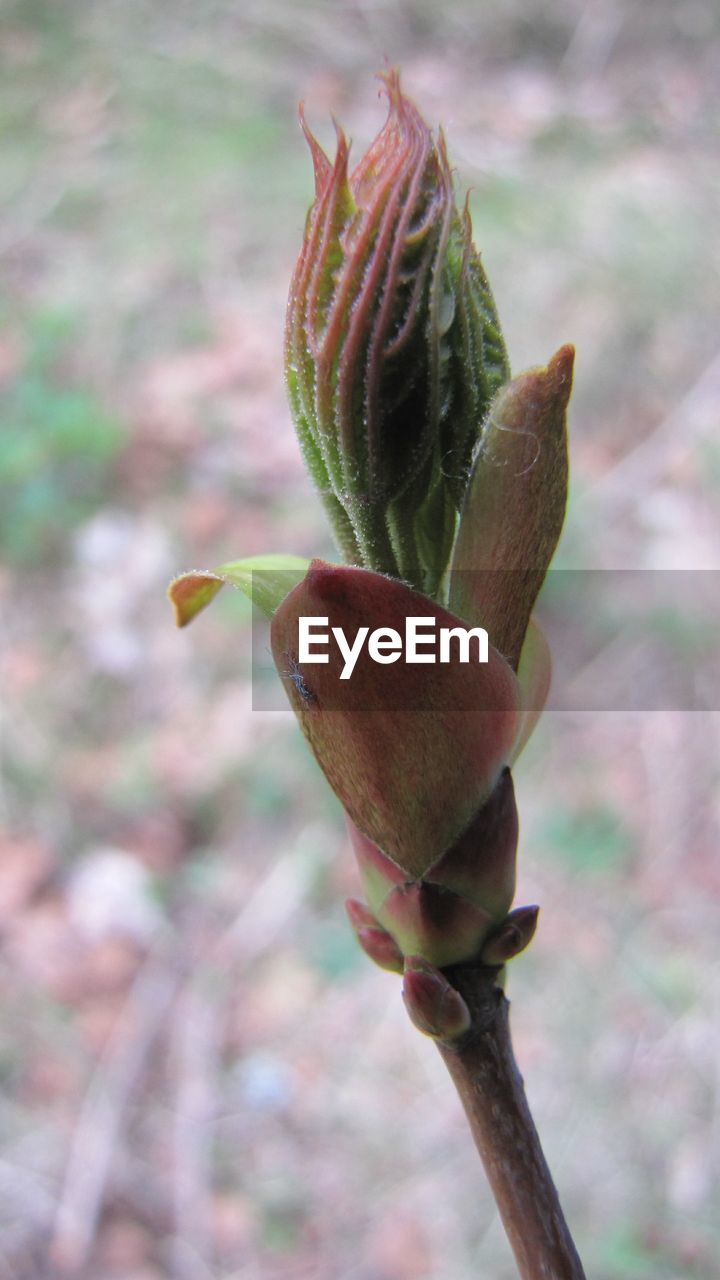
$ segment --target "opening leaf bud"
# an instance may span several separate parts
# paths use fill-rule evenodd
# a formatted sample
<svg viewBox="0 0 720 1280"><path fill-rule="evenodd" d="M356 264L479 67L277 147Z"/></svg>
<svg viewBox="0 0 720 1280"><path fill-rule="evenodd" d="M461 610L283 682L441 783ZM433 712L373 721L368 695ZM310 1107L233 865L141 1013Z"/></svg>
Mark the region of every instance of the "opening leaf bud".
<svg viewBox="0 0 720 1280"><path fill-rule="evenodd" d="M300 117L313 157L316 190L290 292L286 328L286 376L291 409L309 470L325 502L341 550L348 561L402 578L429 594L435 594L450 553L473 450L492 396L509 375L506 354L490 289L472 240L469 213L456 207L443 134L436 140L414 106L402 93L396 71L383 77L390 107L385 125L351 174L348 169L349 143L338 127L336 158L331 162Z"/></svg>

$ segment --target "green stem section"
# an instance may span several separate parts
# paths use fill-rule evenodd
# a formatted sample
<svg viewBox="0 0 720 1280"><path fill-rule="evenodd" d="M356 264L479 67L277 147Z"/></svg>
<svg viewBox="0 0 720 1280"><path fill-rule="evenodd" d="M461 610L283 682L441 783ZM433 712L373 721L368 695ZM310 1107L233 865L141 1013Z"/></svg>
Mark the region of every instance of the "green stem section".
<svg viewBox="0 0 720 1280"><path fill-rule="evenodd" d="M370 503L355 499L349 513L351 517L357 543L362 559L363 566L377 572L400 578L401 574L396 558L395 553L384 518L384 514Z"/></svg>
<svg viewBox="0 0 720 1280"><path fill-rule="evenodd" d="M515 1063L509 1027L509 1005L502 991L494 985L495 970L457 966L444 971L450 982L463 996L471 1011L472 1027L457 1045L438 1041L438 1047L458 1091L499 1210L522 1280L585 1280L585 1274L562 1211L559 1200L526 1099L522 1078Z"/></svg>
<svg viewBox="0 0 720 1280"><path fill-rule="evenodd" d="M414 512L410 517L398 502L389 504L386 514L386 522L399 569L399 576L417 591L424 591L423 573L414 536L413 525Z"/></svg>
<svg viewBox="0 0 720 1280"><path fill-rule="evenodd" d="M332 528L337 546L346 563L355 565L360 564L362 559L351 521L342 505L330 488L320 490L322 500Z"/></svg>

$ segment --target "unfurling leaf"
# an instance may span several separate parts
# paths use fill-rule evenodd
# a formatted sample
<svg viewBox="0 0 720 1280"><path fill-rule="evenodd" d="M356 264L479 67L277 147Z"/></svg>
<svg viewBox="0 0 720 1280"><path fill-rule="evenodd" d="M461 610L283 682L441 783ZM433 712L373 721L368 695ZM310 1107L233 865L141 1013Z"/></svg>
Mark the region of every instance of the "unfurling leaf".
<svg viewBox="0 0 720 1280"><path fill-rule="evenodd" d="M271 617L285 596L304 577L309 565L309 560L293 555L267 554L225 564L213 570L197 570L189 571L175 578L168 588L168 595L175 609L176 622L179 627L186 626L212 601L225 583L231 585L244 593L266 616Z"/></svg>

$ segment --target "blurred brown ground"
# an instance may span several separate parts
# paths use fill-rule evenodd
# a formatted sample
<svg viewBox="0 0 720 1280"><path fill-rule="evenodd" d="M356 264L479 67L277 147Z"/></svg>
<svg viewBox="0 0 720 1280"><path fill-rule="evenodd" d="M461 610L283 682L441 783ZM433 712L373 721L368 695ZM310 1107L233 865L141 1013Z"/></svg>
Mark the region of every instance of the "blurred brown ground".
<svg viewBox="0 0 720 1280"><path fill-rule="evenodd" d="M396 978L373 971L349 938L341 899L357 889L338 811L288 715L251 712L249 610L228 592L188 634L175 632L163 590L177 570L268 550L331 554L319 507L304 476L283 397L281 362L284 298L311 193L310 162L296 124L297 99L328 146L335 112L361 149L384 119L372 75L389 59L431 123L443 121L461 188L471 186L474 223L517 370L573 339L579 352L572 419L574 495L559 564L577 568L720 569L719 213L720 15L714 0L508 3L270 3L17 0L0 14L2 328L0 335L1 738L0 1278L22 1280L512 1280L516 1272L437 1053L406 1024ZM511 973L516 1046L551 1164L592 1280L717 1280L720 1275L720 887L717 713L548 713L517 772L523 828L519 901L543 904L538 938Z"/></svg>

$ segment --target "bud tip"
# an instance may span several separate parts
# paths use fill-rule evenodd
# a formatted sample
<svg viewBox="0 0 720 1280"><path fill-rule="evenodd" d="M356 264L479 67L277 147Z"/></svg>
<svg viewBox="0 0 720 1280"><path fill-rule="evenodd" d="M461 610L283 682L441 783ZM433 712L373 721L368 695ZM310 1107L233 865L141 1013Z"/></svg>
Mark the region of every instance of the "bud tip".
<svg viewBox="0 0 720 1280"><path fill-rule="evenodd" d="M547 371L549 379L557 390L567 385L567 399L569 399L572 382L575 354L574 344L568 343L562 346L554 355L548 363Z"/></svg>

